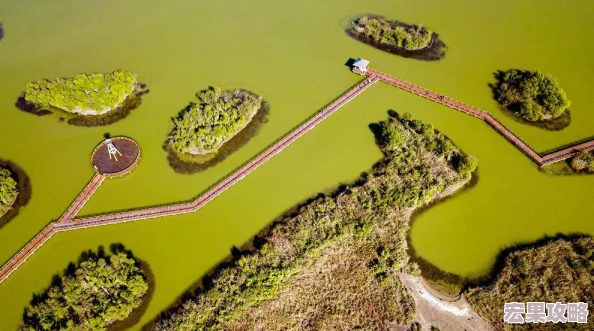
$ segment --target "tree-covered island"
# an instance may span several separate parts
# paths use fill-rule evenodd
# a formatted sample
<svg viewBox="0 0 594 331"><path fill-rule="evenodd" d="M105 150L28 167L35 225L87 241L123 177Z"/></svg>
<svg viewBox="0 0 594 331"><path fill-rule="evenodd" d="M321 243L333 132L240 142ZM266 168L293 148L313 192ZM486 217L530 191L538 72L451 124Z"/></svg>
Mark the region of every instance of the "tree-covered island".
<svg viewBox="0 0 594 331"><path fill-rule="evenodd" d="M24 100L40 109L48 109L55 108L69 113L83 115L102 115L121 107L129 96L135 93L139 85L135 75L127 71L117 70L109 74L98 73L89 75L80 73L73 78L58 78L54 80L43 79L26 84L23 95Z"/></svg>
<svg viewBox="0 0 594 331"><path fill-rule="evenodd" d="M544 74L538 71L518 70L513 69L496 74L498 81L494 89L495 96L498 102L517 115L526 120L531 122L544 121L549 121L558 118L566 112L570 104L566 94L559 86L557 81L552 76Z"/></svg>
<svg viewBox="0 0 594 331"><path fill-rule="evenodd" d="M410 25L397 21L391 21L381 17L375 17L363 16L354 20L352 29L357 33L377 42L411 51L420 50L431 46L433 36L434 32L419 25L417 26Z"/></svg>
<svg viewBox="0 0 594 331"><path fill-rule="evenodd" d="M372 126L385 158L356 183L327 196L319 196L273 225L266 235L254 242L253 248L244 252L232 263L227 263L217 268L200 291L187 298L157 321L153 330L164 331L193 330L321 330L385 330L388 326L405 325L411 322L416 310L414 301L400 278L402 272L414 274L418 272L416 265L410 262L407 252L407 236L411 213L420 206L453 193L470 180L472 171L476 168L476 160L465 154L431 125L412 118L409 113Z"/></svg>
<svg viewBox="0 0 594 331"><path fill-rule="evenodd" d="M50 287L39 297L34 299L30 306L26 308L19 331L37 331L41 330L56 331L99 331L106 330L109 325L127 318L134 309L138 308L141 304L143 297L148 292L148 283L137 261L126 253L120 252L107 257L90 256L85 259L73 270L69 271Z"/></svg>
<svg viewBox="0 0 594 331"><path fill-rule="evenodd" d="M169 135L168 142L170 148L179 155L202 155L215 154L219 148L246 127L262 106L263 101L262 97L251 92L240 89L222 91L218 86L196 93L198 99L197 103L192 102L177 118L173 119L173 128Z"/></svg>
<svg viewBox="0 0 594 331"><path fill-rule="evenodd" d="M18 193L17 183L13 177L13 175L10 170L0 167L0 217L4 216L12 206L16 200Z"/></svg>

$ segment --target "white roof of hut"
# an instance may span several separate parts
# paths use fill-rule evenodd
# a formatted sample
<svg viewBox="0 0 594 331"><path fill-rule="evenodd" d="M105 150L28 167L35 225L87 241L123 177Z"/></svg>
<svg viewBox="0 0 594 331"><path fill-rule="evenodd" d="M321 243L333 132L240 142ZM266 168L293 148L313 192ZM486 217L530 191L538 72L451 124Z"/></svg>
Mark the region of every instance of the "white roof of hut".
<svg viewBox="0 0 594 331"><path fill-rule="evenodd" d="M368 64L369 66L370 61L360 58L358 58L354 63L352 66L364 71L367 70Z"/></svg>

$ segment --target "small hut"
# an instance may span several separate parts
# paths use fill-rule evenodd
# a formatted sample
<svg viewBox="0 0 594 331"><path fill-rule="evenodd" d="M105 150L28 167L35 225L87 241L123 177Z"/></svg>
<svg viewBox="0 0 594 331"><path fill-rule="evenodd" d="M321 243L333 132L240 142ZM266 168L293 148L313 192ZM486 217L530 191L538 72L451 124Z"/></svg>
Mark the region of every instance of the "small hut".
<svg viewBox="0 0 594 331"><path fill-rule="evenodd" d="M361 75L365 75L368 69L368 68L370 61L360 58L359 58L353 63L352 70L352 71L356 73Z"/></svg>

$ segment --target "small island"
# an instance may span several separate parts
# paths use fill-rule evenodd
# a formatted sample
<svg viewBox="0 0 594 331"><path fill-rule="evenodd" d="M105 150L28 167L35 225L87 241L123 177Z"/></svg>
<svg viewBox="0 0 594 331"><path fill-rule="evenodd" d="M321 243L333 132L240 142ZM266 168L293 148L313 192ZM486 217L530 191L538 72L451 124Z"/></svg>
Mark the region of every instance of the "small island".
<svg viewBox="0 0 594 331"><path fill-rule="evenodd" d="M498 102L516 115L528 122L550 122L568 115L568 109L571 103L568 99L566 94L559 86L557 81L549 75L546 75L538 71L520 70L513 69L503 72L498 72L496 76L498 80L497 84L493 88L494 94ZM557 130L568 125L567 119L561 128L557 128Z"/></svg>
<svg viewBox="0 0 594 331"><path fill-rule="evenodd" d="M356 26L354 28L356 32L365 36L377 42L409 50L418 50L429 47L432 41L433 31L425 28L420 25L416 26L408 25L401 22L393 21L389 21L381 17L373 17L363 16L355 21Z"/></svg>
<svg viewBox="0 0 594 331"><path fill-rule="evenodd" d="M362 16L354 19L350 25L346 30L347 34L356 39L375 47L401 56L425 60L437 60L441 58L446 54L442 49L446 46L439 40L438 36L435 32L420 25L412 25L393 20L388 20L380 16Z"/></svg>
<svg viewBox="0 0 594 331"><path fill-rule="evenodd" d="M138 103L133 99L144 93L145 86L137 81L136 75L130 72L122 70L117 70L111 73L79 74L72 78L42 79L26 85L22 96L16 105L23 110L39 115L44 115L57 112L62 119L67 118L70 124L90 126L110 124L127 115L131 109L137 107Z"/></svg>
<svg viewBox="0 0 594 331"><path fill-rule="evenodd" d="M69 270L62 276L38 298L32 301L31 305L26 308L19 331L49 330L106 330L108 326L126 319L134 310L140 306L146 293L149 289L148 282L138 262L128 254L124 252L120 252L107 257L102 257L95 255L86 256L74 270Z"/></svg>
<svg viewBox="0 0 594 331"><path fill-rule="evenodd" d="M178 117L173 119L173 128L168 137L166 148L170 150L170 160L173 155L178 163L195 164L199 167L217 161L217 157L222 156L220 151L250 125L261 112L266 110L265 103L261 96L243 89L227 90L223 91L217 87L212 87L196 94L198 102L192 102L182 111Z"/></svg>
<svg viewBox="0 0 594 331"><path fill-rule="evenodd" d="M6 214L10 210L17 199L18 194L17 181L13 178L14 176L10 170L6 168L0 167L0 218Z"/></svg>

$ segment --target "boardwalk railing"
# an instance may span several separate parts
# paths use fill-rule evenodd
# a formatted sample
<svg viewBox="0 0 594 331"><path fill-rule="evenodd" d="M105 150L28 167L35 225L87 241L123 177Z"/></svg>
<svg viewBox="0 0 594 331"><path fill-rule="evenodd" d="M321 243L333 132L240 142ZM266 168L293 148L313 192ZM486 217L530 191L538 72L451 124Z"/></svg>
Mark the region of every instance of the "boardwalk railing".
<svg viewBox="0 0 594 331"><path fill-rule="evenodd" d="M81 218L72 219L103 181L105 176L95 176L89 183L61 218L59 222L52 223L40 233L0 269L0 284L55 233L91 227L148 219L159 217L177 215L196 211L243 178L331 115L380 79L376 77L369 77L348 91L321 111L288 134L233 173L218 183L196 199L190 202L127 211Z"/></svg>
<svg viewBox="0 0 594 331"><path fill-rule="evenodd" d="M302 124L284 136L258 155L247 162L231 174L217 183L193 201L91 216L75 218L78 213L104 180L105 176L96 174L58 221L50 224L6 263L0 270L0 283L4 281L55 233L85 228L182 214L191 212L195 212L270 159L349 102L375 83L381 80L389 84L464 113L483 120L520 150L539 166L545 165L569 158L579 151L586 151L594 149L594 139L544 156L537 152L505 126L487 112L454 99L439 94L426 89L377 71L369 69L365 80L352 88Z"/></svg>
<svg viewBox="0 0 594 331"><path fill-rule="evenodd" d="M69 207L60 218L58 221L60 223L69 221L76 216L90 198L105 180L105 176L97 172L96 172L92 179Z"/></svg>
<svg viewBox="0 0 594 331"><path fill-rule="evenodd" d="M486 111L480 109L466 104L460 101L447 97L405 81L393 77L375 70L369 69L367 75L378 77L383 81L394 86L441 104L469 115L483 120L510 142L539 166L545 166L574 156L576 152L594 150L594 139L543 156L537 152L494 117Z"/></svg>

